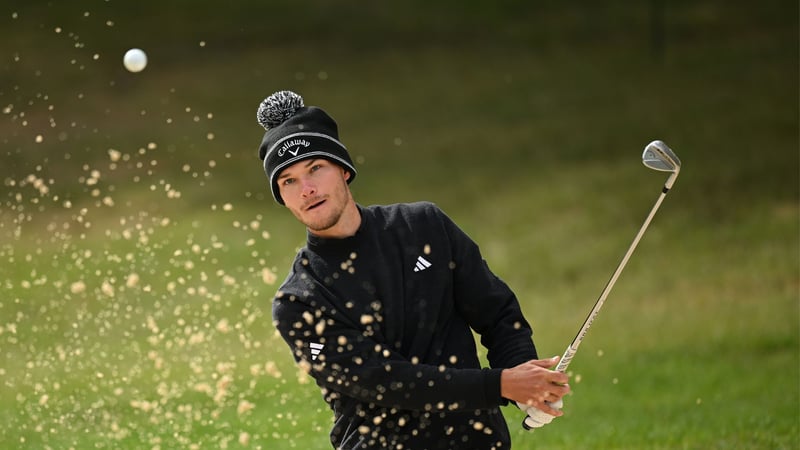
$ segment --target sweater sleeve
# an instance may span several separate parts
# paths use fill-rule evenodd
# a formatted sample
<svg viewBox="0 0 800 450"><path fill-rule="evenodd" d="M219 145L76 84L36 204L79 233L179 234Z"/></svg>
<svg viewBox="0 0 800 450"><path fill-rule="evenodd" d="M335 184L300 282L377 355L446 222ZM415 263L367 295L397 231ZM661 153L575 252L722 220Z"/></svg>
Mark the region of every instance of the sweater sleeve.
<svg viewBox="0 0 800 450"><path fill-rule="evenodd" d="M408 359L371 339L362 327L349 323L327 305L322 295L305 291L303 295L280 293L273 302L273 320L283 339L288 343L298 364L311 375L327 395L338 393L378 406L411 410L474 410L495 407L503 403L500 393L500 369L459 369L423 364Z"/></svg>
<svg viewBox="0 0 800 450"><path fill-rule="evenodd" d="M487 358L492 368L509 368L538 357L532 338L532 329L522 312L518 299L509 286L492 272L481 254L478 245L439 209L440 216L451 242L454 262L454 292L457 308L466 319L472 329L479 334L481 343L487 350Z"/></svg>

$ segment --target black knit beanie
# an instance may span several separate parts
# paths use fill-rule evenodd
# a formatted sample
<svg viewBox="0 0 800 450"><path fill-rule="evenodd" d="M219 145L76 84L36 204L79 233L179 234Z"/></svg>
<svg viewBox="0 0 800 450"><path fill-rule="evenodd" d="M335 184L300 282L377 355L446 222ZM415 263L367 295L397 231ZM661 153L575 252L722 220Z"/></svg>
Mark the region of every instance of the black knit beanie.
<svg viewBox="0 0 800 450"><path fill-rule="evenodd" d="M272 194L276 201L281 205L285 204L280 195L277 179L283 169L299 161L312 158L324 158L341 166L350 173L348 184L356 177L356 170L346 148L338 139L337 123L322 109L315 107L305 107L302 98L296 93L289 91L279 91L266 98L260 105L257 111L257 122L267 130L260 145L259 156L262 161L265 172L269 180Z"/></svg>

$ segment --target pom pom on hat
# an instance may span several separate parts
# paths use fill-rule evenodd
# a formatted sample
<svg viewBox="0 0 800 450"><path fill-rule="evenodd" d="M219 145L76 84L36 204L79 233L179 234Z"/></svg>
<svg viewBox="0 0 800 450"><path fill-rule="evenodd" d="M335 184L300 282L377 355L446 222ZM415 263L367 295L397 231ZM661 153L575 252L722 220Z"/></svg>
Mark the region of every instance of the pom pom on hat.
<svg viewBox="0 0 800 450"><path fill-rule="evenodd" d="M301 96L291 91L285 90L274 93L261 102L257 111L257 120L259 124L267 130L275 127L281 124L294 115L298 109L304 107L304 103Z"/></svg>

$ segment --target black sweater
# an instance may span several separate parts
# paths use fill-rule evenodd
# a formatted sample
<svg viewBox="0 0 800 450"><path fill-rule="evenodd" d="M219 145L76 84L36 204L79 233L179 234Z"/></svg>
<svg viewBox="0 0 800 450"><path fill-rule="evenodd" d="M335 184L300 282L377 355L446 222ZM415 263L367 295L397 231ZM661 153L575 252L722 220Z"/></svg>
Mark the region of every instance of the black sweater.
<svg viewBox="0 0 800 450"><path fill-rule="evenodd" d="M273 304L273 318L280 333L291 349L297 362L315 379L336 416L330 439L336 449L397 448L417 450L432 449L510 449L508 427L498 407L506 402L500 395L500 371L537 357L529 324L522 315L518 301L509 287L492 273L481 256L478 246L435 205L427 203L358 207L363 221L355 235L344 239L323 239L309 234L307 246L298 253L289 276L279 290ZM481 369L472 332L476 332L487 352L490 369Z"/></svg>

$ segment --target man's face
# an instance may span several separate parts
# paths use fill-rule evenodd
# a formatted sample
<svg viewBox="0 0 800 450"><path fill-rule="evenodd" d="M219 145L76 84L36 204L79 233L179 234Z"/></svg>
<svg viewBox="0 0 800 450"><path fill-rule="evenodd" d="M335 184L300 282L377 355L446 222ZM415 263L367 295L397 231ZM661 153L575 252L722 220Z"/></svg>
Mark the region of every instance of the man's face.
<svg viewBox="0 0 800 450"><path fill-rule="evenodd" d="M310 159L301 161L289 166L281 172L277 180L280 194L286 206L294 215L303 224L313 233L320 236L325 236L327 231L336 226L348 204L352 199L347 183L350 173L340 166L325 159Z"/></svg>

